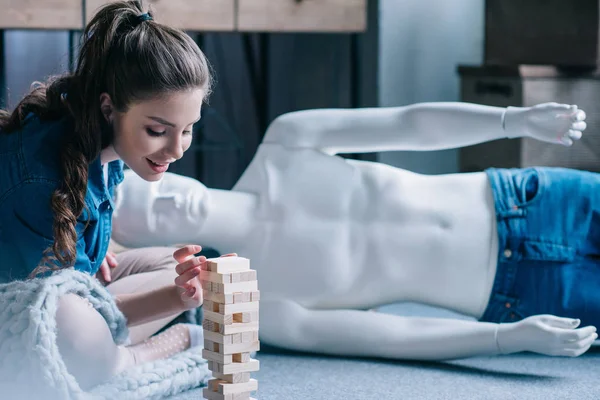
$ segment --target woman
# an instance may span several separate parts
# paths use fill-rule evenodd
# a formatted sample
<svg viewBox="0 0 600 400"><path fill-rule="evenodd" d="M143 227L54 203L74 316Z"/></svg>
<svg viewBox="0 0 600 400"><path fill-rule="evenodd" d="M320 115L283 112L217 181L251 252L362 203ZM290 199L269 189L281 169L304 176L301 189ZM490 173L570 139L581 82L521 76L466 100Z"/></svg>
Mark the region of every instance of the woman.
<svg viewBox="0 0 600 400"><path fill-rule="evenodd" d="M0 253L0 283L41 276L55 270L70 268L98 276L105 282L131 327L131 347L117 347L103 318L80 297L73 294L62 297L57 313L58 345L68 368L83 388L92 386L130 366L174 354L198 343L201 327L177 325L161 334L159 338L145 341L181 313L201 305L202 295L197 277L204 258L193 257L202 249L198 246L187 246L174 252L172 248L156 248L127 251L119 254L107 253L110 239L114 188L123 180L123 163L143 179L154 181L161 179L169 164L181 158L191 144L193 124L199 119L201 105L211 89L210 70L204 55L191 38L182 32L154 22L151 13L145 13L141 1L113 2L101 8L85 29L75 72L34 88L11 113L0 113Z"/></svg>

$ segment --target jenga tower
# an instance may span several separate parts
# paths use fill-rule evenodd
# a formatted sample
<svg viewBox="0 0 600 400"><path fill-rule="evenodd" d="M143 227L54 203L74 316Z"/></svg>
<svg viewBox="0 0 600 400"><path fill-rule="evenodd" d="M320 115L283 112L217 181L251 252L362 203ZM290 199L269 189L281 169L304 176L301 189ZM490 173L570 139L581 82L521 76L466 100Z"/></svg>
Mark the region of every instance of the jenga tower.
<svg viewBox="0 0 600 400"><path fill-rule="evenodd" d="M207 271L201 271L200 278L202 282L204 298L203 313L204 344L203 357L208 360L208 366L214 377L203 391L204 398L210 400L238 400L251 399L250 394L258 389L258 381L250 378L250 373L259 370L259 361L251 358L251 352L259 350L258 330L259 296L256 271L250 269L250 260L240 257L221 257L207 260Z"/></svg>

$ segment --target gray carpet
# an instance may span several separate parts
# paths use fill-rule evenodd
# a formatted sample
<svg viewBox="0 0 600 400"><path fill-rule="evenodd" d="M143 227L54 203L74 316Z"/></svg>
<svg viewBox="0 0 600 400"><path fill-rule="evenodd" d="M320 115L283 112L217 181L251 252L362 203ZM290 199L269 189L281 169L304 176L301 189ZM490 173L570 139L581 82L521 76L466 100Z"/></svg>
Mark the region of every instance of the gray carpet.
<svg viewBox="0 0 600 400"><path fill-rule="evenodd" d="M263 345L257 357L261 362L261 371L252 375L259 381L259 390L254 397L261 400L332 399L356 400L363 399L400 399L404 400L453 399L496 399L500 400L555 399L600 399L600 348L596 347L579 358L564 358L548 357L531 354L474 358L449 362L414 362L340 358L280 351ZM418 305L405 304L385 307L379 311L403 315L414 315L463 318L457 314ZM172 398L178 400L202 399L201 390L195 390Z"/></svg>

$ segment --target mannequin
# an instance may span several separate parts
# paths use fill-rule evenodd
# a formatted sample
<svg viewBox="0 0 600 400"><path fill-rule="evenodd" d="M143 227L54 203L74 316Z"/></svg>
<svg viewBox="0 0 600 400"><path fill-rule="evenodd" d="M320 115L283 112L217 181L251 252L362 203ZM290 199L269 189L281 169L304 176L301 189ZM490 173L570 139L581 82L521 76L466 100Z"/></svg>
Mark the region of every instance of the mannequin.
<svg viewBox="0 0 600 400"><path fill-rule="evenodd" d="M527 351L550 355L577 356L585 352L597 337L595 326L578 327L579 321L550 315L534 315L517 322L499 323L429 318L411 318L368 311L376 306L405 301L421 302L480 318L488 304L497 267L499 246L492 192L485 172L426 176L378 163L343 159L336 154L401 150L423 151L456 148L507 137L525 136L570 147L586 128L584 112L571 105L548 103L530 107L508 109L463 103L422 103L403 107L385 108L309 110L285 114L273 121L249 166L231 191L209 189L194 179L167 173L159 182L146 182L129 173L117 193L112 237L123 246L136 247L192 242L249 258L258 273L261 296L261 341L284 348L338 355L435 360Z"/></svg>

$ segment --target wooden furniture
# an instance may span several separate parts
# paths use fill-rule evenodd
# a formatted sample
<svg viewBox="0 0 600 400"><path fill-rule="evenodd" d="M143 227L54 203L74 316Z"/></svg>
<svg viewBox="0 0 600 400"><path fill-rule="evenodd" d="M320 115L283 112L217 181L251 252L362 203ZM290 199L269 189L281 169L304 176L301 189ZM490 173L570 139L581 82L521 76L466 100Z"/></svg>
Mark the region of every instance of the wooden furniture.
<svg viewBox="0 0 600 400"><path fill-rule="evenodd" d="M600 58L600 2L596 0L578 0L574 1L558 0L486 0L485 21L485 64L511 66L528 64L574 66L595 66Z"/></svg>
<svg viewBox="0 0 600 400"><path fill-rule="evenodd" d="M363 32L366 28L366 13L367 0L146 0L155 11L157 21L182 29L190 31L295 32ZM37 29L80 30L100 6L112 0L0 0L0 29Z"/></svg>
<svg viewBox="0 0 600 400"><path fill-rule="evenodd" d="M562 73L554 67L541 66L499 67L469 67L461 66L458 71L461 78L461 101L502 107L511 106L529 106L546 102L556 102L577 105L587 113L586 122L588 126L583 135L582 139L570 147L547 143L528 138L505 139L462 148L459 152L461 172L479 171L492 167L508 168L538 166L565 167L600 172L600 73L596 72L573 74Z"/></svg>
<svg viewBox="0 0 600 400"><path fill-rule="evenodd" d="M321 32L334 32L363 31L366 27L366 0L239 0L238 7L238 18L237 29L241 31L257 31L298 32L302 31Z"/></svg>
<svg viewBox="0 0 600 400"><path fill-rule="evenodd" d="M235 30L235 20L234 16L235 6L235 0L152 0L147 2L155 12L157 21L180 29L195 31L231 31ZM89 22L97 9L112 0L85 0L86 22Z"/></svg>
<svg viewBox="0 0 600 400"><path fill-rule="evenodd" d="M82 0L0 0L0 29L51 29L74 30L83 29L82 12Z"/></svg>

